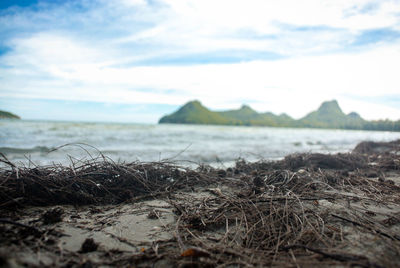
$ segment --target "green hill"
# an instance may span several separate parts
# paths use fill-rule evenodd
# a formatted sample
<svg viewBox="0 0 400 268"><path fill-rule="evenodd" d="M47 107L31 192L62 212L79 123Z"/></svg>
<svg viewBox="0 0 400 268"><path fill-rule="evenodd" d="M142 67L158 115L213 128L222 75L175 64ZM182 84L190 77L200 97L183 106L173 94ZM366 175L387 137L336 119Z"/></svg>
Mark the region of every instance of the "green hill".
<svg viewBox="0 0 400 268"><path fill-rule="evenodd" d="M170 123L193 124L235 125L246 125L269 126L286 126L295 120L284 114L278 116L271 113L258 113L247 105L243 105L240 109L217 112L211 111L205 107L198 101L191 101L186 104L177 111L170 115L165 116L160 119L159 123Z"/></svg>
<svg viewBox="0 0 400 268"><path fill-rule="evenodd" d="M0 109L0 119L20 119L20 117L12 113L5 111L1 111Z"/></svg>
<svg viewBox="0 0 400 268"><path fill-rule="evenodd" d="M165 116L160 119L159 123L170 123L193 124L232 124L235 122L231 122L226 118L222 116L215 112L210 111L205 107L198 101L190 101L173 114Z"/></svg>
<svg viewBox="0 0 400 268"><path fill-rule="evenodd" d="M268 126L283 126L290 125L294 120L286 114L278 115L269 112L267 113L259 113L254 110L247 105L243 105L240 109L236 110L231 110L227 111L219 112L219 114L225 117L230 119L232 121L236 121L236 125L247 125Z"/></svg>
<svg viewBox="0 0 400 268"><path fill-rule="evenodd" d="M314 127L327 128L350 129L362 129L362 127L365 122L357 113L353 112L347 115L343 112L339 106L338 102L335 100L322 103L318 110L310 113L303 118L297 121L297 125L304 127Z"/></svg>
<svg viewBox="0 0 400 268"><path fill-rule="evenodd" d="M354 112L347 114L344 113L336 100L333 100L322 103L318 110L312 112L297 121L286 114L276 115L269 112L263 113L259 113L247 105L243 105L240 109L234 110L230 110L219 112L212 111L203 106L199 101L193 101L189 102L175 112L160 119L159 123L197 124L230 125L264 126L285 127L297 127L347 129L374 130L400 131L400 121L381 120L375 121L366 121L358 114Z"/></svg>

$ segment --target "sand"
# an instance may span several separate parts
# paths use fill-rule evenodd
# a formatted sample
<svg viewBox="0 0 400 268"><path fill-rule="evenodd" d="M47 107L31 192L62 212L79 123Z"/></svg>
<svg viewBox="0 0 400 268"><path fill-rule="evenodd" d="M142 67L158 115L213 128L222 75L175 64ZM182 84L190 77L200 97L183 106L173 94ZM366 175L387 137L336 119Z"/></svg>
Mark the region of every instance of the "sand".
<svg viewBox="0 0 400 268"><path fill-rule="evenodd" d="M12 198L26 198L1 206L2 218L0 224L0 265L7 267L211 267L346 267L350 266L369 267L400 267L400 165L398 152L380 152L343 155L292 155L279 162L266 162L248 163L240 159L234 168L218 170L203 165L196 170L171 171L169 167L155 175L167 174L161 188L152 190L152 194L143 194L113 204L113 199L106 198L111 204L74 205L58 204L49 206L37 205L37 197L31 200L23 196ZM2 178L2 187L16 185ZM91 195L89 199L100 203L104 200ZM11 173L7 173L7 180L12 180ZM151 171L144 175L150 180ZM146 188L153 185L148 180ZM8 188L10 194L17 194Z"/></svg>

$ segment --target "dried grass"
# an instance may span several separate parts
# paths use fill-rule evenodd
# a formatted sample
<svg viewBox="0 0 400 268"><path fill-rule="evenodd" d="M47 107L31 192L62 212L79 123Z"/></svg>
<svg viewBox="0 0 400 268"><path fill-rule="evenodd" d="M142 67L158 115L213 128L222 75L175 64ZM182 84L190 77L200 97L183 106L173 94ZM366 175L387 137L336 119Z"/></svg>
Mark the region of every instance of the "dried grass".
<svg viewBox="0 0 400 268"><path fill-rule="evenodd" d="M400 187L384 181L371 180L366 174L387 174L391 172L400 176L400 157L398 153L369 154L354 153L333 155L313 154L300 154L288 156L281 161L249 163L239 159L234 167L222 171L205 165L195 170L180 167L167 162L145 163L115 163L103 157L84 162L74 163L70 166L54 166L29 168L16 166L4 157L1 161L9 167L0 170L0 210L4 212L15 207L56 205L117 204L124 202L135 202L143 198L163 198L175 207L176 220L173 239L168 241L155 241L151 249L137 254L127 254L115 252L104 252L98 265L152 267L265 267L269 266L290 267L327 266L394 267L400 262L400 236L391 228L400 222L396 216L381 222L374 221L367 212L352 208L352 203L362 204L367 202L379 205L397 204L400 200ZM2 219L1 223L8 224L29 231L31 227L38 231L36 247L51 251L58 250L38 243L52 235L29 225L25 226L9 219ZM82 266L82 256L77 253L65 254L57 260L58 266ZM10 244L13 238L27 239L21 233L2 228L2 238ZM328 200L332 204L349 204L343 212L320 205ZM366 241L376 241L371 249L361 241L355 244L350 235L357 235ZM195 192L210 191L210 195L200 198Z"/></svg>

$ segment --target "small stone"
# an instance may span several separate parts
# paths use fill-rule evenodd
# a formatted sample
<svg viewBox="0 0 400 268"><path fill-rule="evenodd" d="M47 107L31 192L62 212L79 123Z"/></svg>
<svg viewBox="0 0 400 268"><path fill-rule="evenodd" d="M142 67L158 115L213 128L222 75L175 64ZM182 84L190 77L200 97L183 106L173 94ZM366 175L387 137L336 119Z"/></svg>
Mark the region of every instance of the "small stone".
<svg viewBox="0 0 400 268"><path fill-rule="evenodd" d="M98 244L91 238L87 238L82 244L80 251L80 252L84 253L96 251L98 247Z"/></svg>
<svg viewBox="0 0 400 268"><path fill-rule="evenodd" d="M61 222L63 218L64 211L62 208L56 207L58 208L54 208L47 211L42 215L42 219L44 224L50 224L54 223Z"/></svg>

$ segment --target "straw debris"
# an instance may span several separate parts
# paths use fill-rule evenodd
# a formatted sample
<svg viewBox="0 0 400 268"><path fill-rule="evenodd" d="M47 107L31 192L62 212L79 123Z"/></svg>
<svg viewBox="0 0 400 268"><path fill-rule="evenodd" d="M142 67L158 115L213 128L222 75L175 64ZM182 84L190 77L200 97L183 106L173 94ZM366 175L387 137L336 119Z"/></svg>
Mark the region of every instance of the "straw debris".
<svg viewBox="0 0 400 268"><path fill-rule="evenodd" d="M58 166L28 168L18 167L4 159L10 166L0 171L0 207L3 217L0 221L0 249L2 262L30 266L59 267L63 266L76 267L89 264L93 266L182 267L296 267L322 266L396 267L400 261L400 168L399 141L386 144L380 143L379 150L364 149L375 147L370 144L358 145L352 153L331 155L317 154L295 154L275 162L261 161L252 164L240 158L234 167L223 169L202 165L195 170L164 162L150 163L115 163L106 159L95 159L68 167ZM73 236L77 232L87 237ZM36 213L44 208L46 212ZM34 252L41 252L41 258ZM12 251L18 247L20 252Z"/></svg>

